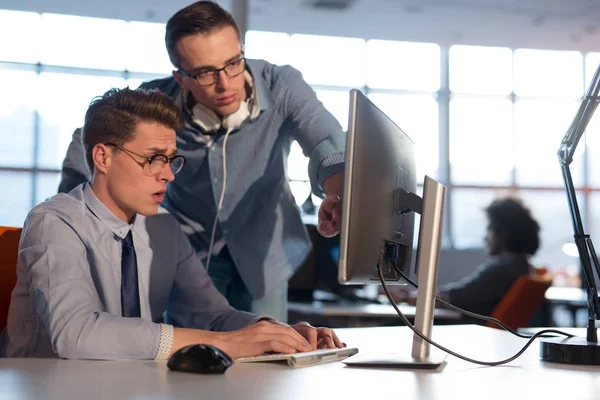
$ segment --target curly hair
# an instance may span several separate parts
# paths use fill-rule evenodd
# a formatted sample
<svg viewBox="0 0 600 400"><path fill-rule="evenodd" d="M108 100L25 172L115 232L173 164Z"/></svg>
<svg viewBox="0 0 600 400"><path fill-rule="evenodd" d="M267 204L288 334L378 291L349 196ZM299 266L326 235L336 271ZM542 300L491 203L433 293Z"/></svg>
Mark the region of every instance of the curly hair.
<svg viewBox="0 0 600 400"><path fill-rule="evenodd" d="M494 200L485 210L489 223L489 229L502 238L507 251L520 254L534 255L540 245L540 241L539 237L540 227L538 223L533 217L529 209L518 199L508 197Z"/></svg>

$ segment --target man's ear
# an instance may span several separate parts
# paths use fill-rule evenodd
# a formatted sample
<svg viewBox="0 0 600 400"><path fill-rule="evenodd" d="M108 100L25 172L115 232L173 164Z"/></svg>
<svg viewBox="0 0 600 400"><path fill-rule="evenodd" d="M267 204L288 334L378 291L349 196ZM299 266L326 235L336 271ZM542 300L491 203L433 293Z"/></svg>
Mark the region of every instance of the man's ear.
<svg viewBox="0 0 600 400"><path fill-rule="evenodd" d="M177 71L173 69L172 74L174 78L182 89L184 89L183 80L183 75Z"/></svg>
<svg viewBox="0 0 600 400"><path fill-rule="evenodd" d="M96 174L97 173L106 173L112 161L112 151L110 151L106 145L99 143L94 146L92 150L92 157L94 164Z"/></svg>

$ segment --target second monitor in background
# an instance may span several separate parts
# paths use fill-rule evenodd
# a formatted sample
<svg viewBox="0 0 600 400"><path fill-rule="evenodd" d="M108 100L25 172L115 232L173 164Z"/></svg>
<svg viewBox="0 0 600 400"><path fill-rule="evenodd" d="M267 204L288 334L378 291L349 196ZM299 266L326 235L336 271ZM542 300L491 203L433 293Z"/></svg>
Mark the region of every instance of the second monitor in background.
<svg viewBox="0 0 600 400"><path fill-rule="evenodd" d="M415 213L421 214L416 262L419 285L414 328L428 338L431 334L437 282L437 267L440 252L443 208L446 188L431 178L425 176L423 198L416 194L416 148L409 136L357 89L350 92L350 112L346 151L346 158L338 275L339 283L348 284L376 283L380 281L379 269L386 283L398 284L402 274L408 276L410 269ZM434 359L430 356L428 343L415 333L412 356L404 358L395 356L361 363L368 364L433 368L440 365L444 358Z"/></svg>

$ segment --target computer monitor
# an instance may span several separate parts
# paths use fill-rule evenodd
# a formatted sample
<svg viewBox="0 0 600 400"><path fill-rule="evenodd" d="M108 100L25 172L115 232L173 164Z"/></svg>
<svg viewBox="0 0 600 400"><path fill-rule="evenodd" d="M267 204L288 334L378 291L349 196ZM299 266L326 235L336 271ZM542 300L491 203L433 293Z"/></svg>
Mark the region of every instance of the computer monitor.
<svg viewBox="0 0 600 400"><path fill-rule="evenodd" d="M407 209L404 201L416 192L416 146L409 136L379 109L359 90L351 90L350 97L349 125L346 148L345 182L343 200L343 214L340 241L339 272L338 277L341 283L349 284L372 283L380 282L376 268L383 253L385 259L396 258L395 263L386 263L384 270L385 282L396 283L400 278L399 270L408 276L413 246L413 237L415 216L413 212L400 212L402 208Z"/></svg>
<svg viewBox="0 0 600 400"><path fill-rule="evenodd" d="M378 264L386 283L398 283L401 277L400 272L408 276L410 269L415 213L421 214L416 262L416 269L419 285L414 327L428 338L431 334L435 297L445 194L445 187L429 177L425 177L422 198L416 194L416 146L409 136L359 90L354 89L350 93L349 127L347 137L346 156L338 270L338 280L343 284L376 283L380 281ZM421 366L430 368L442 364L439 360L430 358L428 343L415 334L411 358L379 359L374 363L397 366Z"/></svg>

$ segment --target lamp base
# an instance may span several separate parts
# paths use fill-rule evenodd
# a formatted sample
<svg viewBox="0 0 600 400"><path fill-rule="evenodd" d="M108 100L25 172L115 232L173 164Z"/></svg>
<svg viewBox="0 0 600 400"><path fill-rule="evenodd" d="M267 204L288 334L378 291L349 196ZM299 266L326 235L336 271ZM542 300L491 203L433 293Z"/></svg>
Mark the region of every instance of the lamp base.
<svg viewBox="0 0 600 400"><path fill-rule="evenodd" d="M547 338L540 340L540 356L542 360L546 361L571 364L588 365L600 365L600 343L596 342L588 342L584 337L577 337L565 338L557 337L555 338Z"/></svg>

